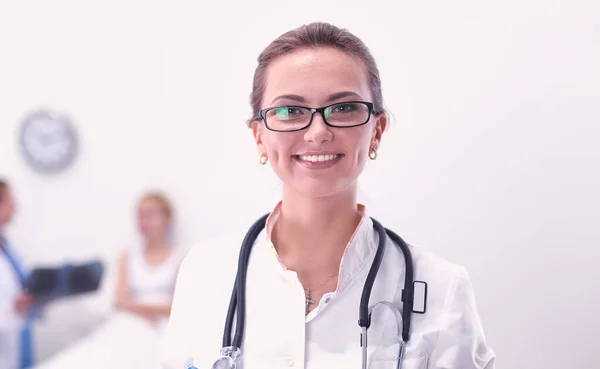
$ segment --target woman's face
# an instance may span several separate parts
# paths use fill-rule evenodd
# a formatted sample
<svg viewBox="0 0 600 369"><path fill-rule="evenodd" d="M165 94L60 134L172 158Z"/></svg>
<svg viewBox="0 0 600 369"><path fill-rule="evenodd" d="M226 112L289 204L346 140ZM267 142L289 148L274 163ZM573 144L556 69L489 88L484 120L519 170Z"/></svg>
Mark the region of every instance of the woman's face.
<svg viewBox="0 0 600 369"><path fill-rule="evenodd" d="M0 191L0 227L1 227L10 222L15 212L15 208L16 208L11 189L7 187Z"/></svg>
<svg viewBox="0 0 600 369"><path fill-rule="evenodd" d="M157 201L151 200L143 200L138 207L138 224L140 231L145 238L162 238L166 236L169 228L169 220L166 216L161 206Z"/></svg>
<svg viewBox="0 0 600 369"><path fill-rule="evenodd" d="M387 123L385 115L372 116L367 124L349 128L334 128L326 125L321 115L316 112L310 126L300 131L290 132L274 132L267 129L262 121L255 121L252 126L259 152L266 154L272 167L279 178L296 192L312 197L323 197L333 195L354 186L365 165L370 149L378 149L381 136ZM268 68L266 75L266 86L261 108L292 105L316 108L344 101L363 101L372 102L367 73L363 63L358 59L344 52L331 48L302 49L275 59ZM313 163L316 158L319 162Z"/></svg>

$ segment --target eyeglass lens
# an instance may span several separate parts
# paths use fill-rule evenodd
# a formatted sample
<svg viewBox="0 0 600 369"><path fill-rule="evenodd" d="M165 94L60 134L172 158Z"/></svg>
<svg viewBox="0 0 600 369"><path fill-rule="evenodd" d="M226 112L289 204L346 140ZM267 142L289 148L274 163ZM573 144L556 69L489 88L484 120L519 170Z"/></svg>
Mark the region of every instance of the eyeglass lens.
<svg viewBox="0 0 600 369"><path fill-rule="evenodd" d="M369 109L368 105L358 102L353 102L349 103L340 103L329 106L324 110L324 118L327 123L333 126L344 127L349 127L365 123L369 117ZM311 110L307 108L292 106L279 107L268 110L265 115L267 125L271 128L277 130L294 130L303 128L311 122Z"/></svg>

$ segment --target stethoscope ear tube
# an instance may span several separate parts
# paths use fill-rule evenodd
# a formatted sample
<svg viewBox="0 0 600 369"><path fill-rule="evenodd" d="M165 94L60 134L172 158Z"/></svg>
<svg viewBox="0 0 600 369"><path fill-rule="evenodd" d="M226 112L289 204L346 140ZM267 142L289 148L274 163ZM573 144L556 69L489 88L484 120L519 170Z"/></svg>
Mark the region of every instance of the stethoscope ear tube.
<svg viewBox="0 0 600 369"><path fill-rule="evenodd" d="M402 310L403 324L402 337L404 342L408 342L410 333L411 315L413 310L414 294L414 289L413 285L414 277L414 273L412 255L408 246L400 236L388 229L386 229L386 233L392 240L395 243L400 247L404 256L405 272L405 277L404 288L402 292L403 309Z"/></svg>
<svg viewBox="0 0 600 369"><path fill-rule="evenodd" d="M376 277L384 256L387 236L395 243L399 246L404 256L405 272L405 279L401 299L403 302L402 316L403 320L402 338L404 342L408 342L410 334L410 324L413 307L414 292L413 285L414 274L412 256L409 248L402 238L392 231L383 227L377 220L371 218L379 236L379 245L364 285L359 308L359 326L362 328L369 328L371 321L371 315L369 311L369 302L370 296Z"/></svg>
<svg viewBox="0 0 600 369"><path fill-rule="evenodd" d="M237 304L237 273L235 278L234 286L230 300L223 336L222 347L227 347L231 346L231 335L233 322Z"/></svg>
<svg viewBox="0 0 600 369"><path fill-rule="evenodd" d="M247 233L243 241L238 260L238 268L233 290L231 295L230 304L227 315L227 321L223 338L223 347L231 346L241 348L244 333L245 323L245 289L247 269L250 253L255 241L264 228L268 217L271 213L267 213L260 218L255 222ZM236 314L236 329L232 344L231 341L231 331L234 315Z"/></svg>
<svg viewBox="0 0 600 369"><path fill-rule="evenodd" d="M369 303L370 294L376 277L385 253L386 243L386 238L387 240L385 229L377 220L371 218L379 236L378 248L375 255L374 260L368 273L363 289L359 306L359 321L358 323L361 328L369 328L370 324Z"/></svg>

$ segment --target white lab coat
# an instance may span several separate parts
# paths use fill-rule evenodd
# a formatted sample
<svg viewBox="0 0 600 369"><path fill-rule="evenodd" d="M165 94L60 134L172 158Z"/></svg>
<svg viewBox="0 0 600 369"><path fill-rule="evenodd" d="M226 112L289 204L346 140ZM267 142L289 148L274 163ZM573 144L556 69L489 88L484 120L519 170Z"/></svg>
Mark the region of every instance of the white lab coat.
<svg viewBox="0 0 600 369"><path fill-rule="evenodd" d="M19 336L24 320L14 309L14 301L22 294L20 282L5 254L0 251L0 368L5 369L17 369L19 366Z"/></svg>
<svg viewBox="0 0 600 369"><path fill-rule="evenodd" d="M361 369L361 349L359 345L358 307L364 283L378 244L378 237L369 218L365 216L347 248L340 271L338 290L325 295L314 310L305 318L304 291L295 272L282 268L266 232L261 233L253 249L248 267L245 339L243 349L243 369L286 368L327 369L334 368ZM427 313L412 315L411 337L402 369L494 369L496 356L487 343L477 310L473 291L465 268L439 258L420 248L411 246L416 279L428 283ZM228 237L195 246L182 263L177 283L171 317L164 337L160 355L165 369L181 369L191 362L198 368L210 368L219 355L225 320L238 263L238 252L243 235ZM369 368L395 368L398 350L395 319L386 308L378 308L373 313L369 336ZM400 295L404 281L404 260L400 249L388 238L385 256L371 294L370 304L386 299L401 307Z"/></svg>

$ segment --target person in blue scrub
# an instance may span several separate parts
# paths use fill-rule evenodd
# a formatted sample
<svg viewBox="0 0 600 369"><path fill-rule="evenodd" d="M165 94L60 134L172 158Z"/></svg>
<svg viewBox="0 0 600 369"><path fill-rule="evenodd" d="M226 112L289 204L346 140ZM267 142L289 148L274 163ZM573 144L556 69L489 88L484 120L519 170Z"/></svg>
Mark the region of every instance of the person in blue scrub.
<svg viewBox="0 0 600 369"><path fill-rule="evenodd" d="M31 338L30 309L33 302L32 296L27 293L26 288L27 272L12 248L9 241L4 233L6 225L10 222L15 212L15 204L9 184L4 180L0 179L0 369L24 369L33 365L33 356Z"/></svg>

